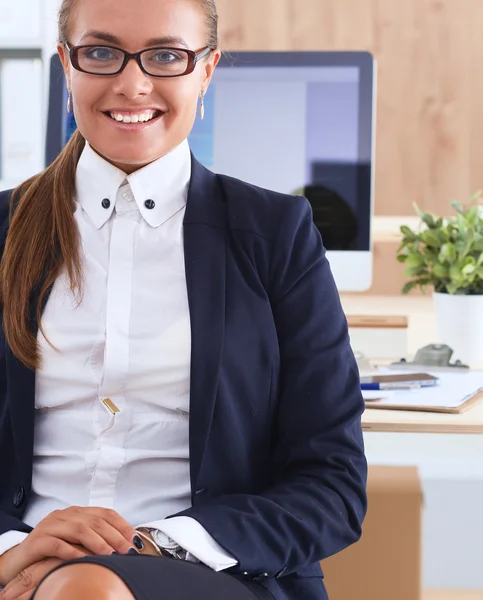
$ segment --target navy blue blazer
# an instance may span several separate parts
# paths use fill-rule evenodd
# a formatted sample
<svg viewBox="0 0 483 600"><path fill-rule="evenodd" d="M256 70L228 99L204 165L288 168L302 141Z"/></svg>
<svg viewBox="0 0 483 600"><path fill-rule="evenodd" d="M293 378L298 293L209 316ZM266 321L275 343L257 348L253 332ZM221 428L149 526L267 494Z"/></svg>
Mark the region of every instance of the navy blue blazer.
<svg viewBox="0 0 483 600"><path fill-rule="evenodd" d="M357 367L349 343L348 328L318 230L314 226L308 200L270 192L228 177L213 174L194 160L184 224L185 263L192 332L190 440L192 507L182 513L197 520L239 563L231 572L259 581L278 600L323 600L326 596L319 561L349 546L359 538L366 509L366 466L360 420L363 408ZM30 499L33 455L35 374L18 361L7 346L2 326L0 345L0 534L8 530L31 531L21 518ZM0 193L0 231L7 231L9 192Z"/></svg>

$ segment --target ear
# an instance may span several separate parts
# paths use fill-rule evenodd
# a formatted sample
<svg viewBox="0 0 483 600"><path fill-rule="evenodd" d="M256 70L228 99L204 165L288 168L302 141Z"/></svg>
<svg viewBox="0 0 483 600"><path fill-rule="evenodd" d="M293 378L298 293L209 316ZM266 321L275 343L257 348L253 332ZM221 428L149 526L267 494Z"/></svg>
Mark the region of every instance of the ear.
<svg viewBox="0 0 483 600"><path fill-rule="evenodd" d="M210 83L215 69L221 57L221 53L220 49L216 49L211 52L209 59L204 66L204 75L202 84L202 88L206 91Z"/></svg>
<svg viewBox="0 0 483 600"><path fill-rule="evenodd" d="M57 51L62 64L67 82L67 85L69 92L71 88L70 75L70 62L69 53L67 49L64 44L59 43L57 46Z"/></svg>

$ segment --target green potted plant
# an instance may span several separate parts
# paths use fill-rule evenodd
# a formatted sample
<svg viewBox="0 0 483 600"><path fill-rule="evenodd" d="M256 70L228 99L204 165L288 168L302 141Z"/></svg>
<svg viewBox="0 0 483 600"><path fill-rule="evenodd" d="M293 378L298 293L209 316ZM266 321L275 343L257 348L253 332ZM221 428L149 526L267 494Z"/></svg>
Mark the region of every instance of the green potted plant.
<svg viewBox="0 0 483 600"><path fill-rule="evenodd" d="M407 266L406 275L410 278L402 290L405 295L413 289L420 288L423 292L429 287L433 289L433 294L439 341L449 345L461 360L471 362L483 362L483 215L481 203L482 195L479 191L465 203L452 201L451 205L455 211L455 216L446 218L422 211L415 205L416 210L420 218L420 224L416 231L406 226L401 226L402 242L397 252L397 260Z"/></svg>

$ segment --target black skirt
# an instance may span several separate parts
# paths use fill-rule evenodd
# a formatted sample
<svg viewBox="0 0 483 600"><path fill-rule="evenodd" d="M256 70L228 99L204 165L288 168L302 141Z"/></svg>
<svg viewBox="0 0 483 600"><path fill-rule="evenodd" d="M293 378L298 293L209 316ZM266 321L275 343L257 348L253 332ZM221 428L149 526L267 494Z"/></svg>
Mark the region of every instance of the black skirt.
<svg viewBox="0 0 483 600"><path fill-rule="evenodd" d="M90 563L106 567L115 573L126 585L137 600L164 600L169 597L178 600L208 600L229 598L231 600L273 600L272 596L263 586L252 580L243 577L222 572L215 572L204 565L170 559L138 555L113 555L109 556L92 556L63 563L48 574L46 578L53 572L67 565L79 563ZM31 600L35 598L34 594Z"/></svg>

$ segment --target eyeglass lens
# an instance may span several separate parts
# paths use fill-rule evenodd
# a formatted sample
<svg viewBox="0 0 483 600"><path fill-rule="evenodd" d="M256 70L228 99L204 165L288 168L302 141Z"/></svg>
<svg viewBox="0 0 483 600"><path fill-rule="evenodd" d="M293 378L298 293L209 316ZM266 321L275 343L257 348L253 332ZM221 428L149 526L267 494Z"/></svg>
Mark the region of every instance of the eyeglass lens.
<svg viewBox="0 0 483 600"><path fill-rule="evenodd" d="M181 49L154 48L144 51L141 55L141 61L144 68L148 73L154 76L167 76L180 75L185 73L189 66L189 54L185 51ZM117 73L122 67L124 60L124 53L120 50L113 48L102 46L91 46L78 49L77 59L80 68L91 73L108 75Z"/></svg>

